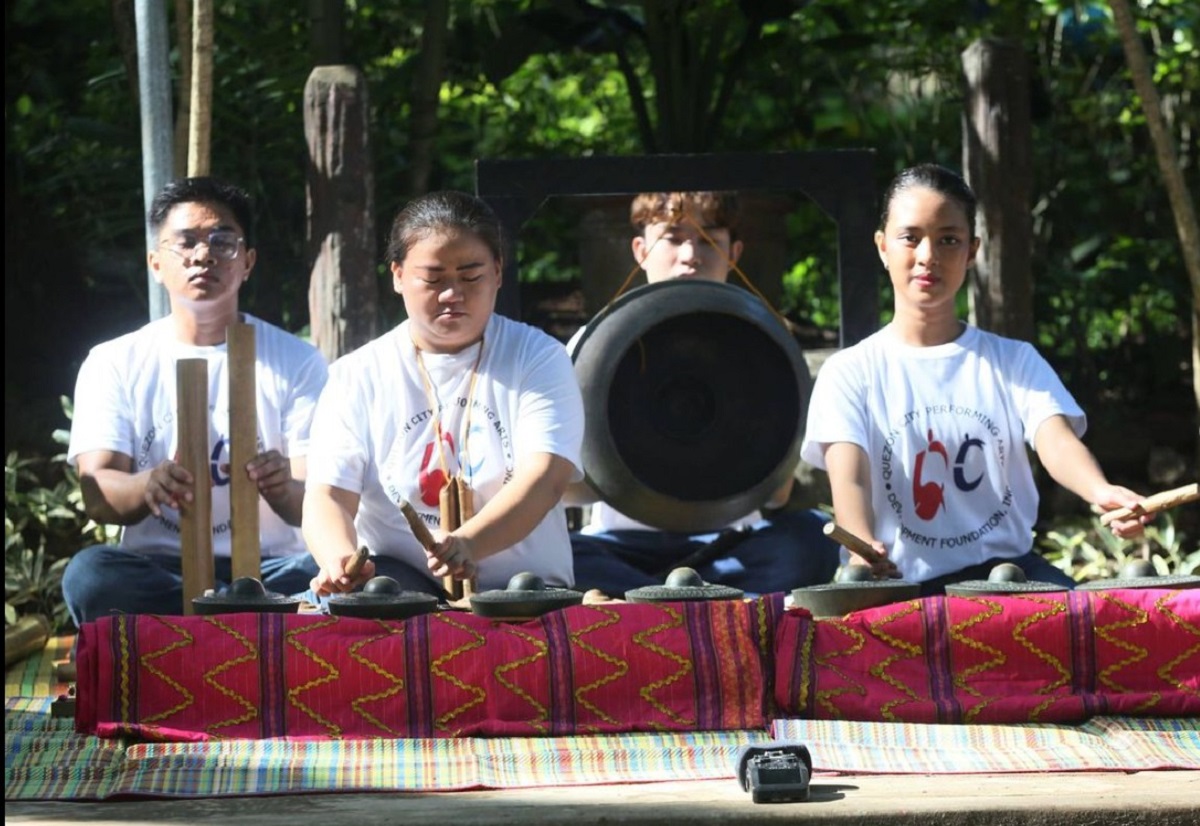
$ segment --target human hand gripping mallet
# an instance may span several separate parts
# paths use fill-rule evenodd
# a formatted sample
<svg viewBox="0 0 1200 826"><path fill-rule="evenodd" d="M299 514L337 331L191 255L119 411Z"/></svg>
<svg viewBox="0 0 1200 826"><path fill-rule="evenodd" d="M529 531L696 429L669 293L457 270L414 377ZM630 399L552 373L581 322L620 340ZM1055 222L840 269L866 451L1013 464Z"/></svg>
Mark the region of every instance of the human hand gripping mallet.
<svg viewBox="0 0 1200 826"><path fill-rule="evenodd" d="M1200 500L1200 483L1193 483L1177 488L1161 492L1148 497L1133 507L1120 508L1105 512L1100 517L1101 524L1107 526L1114 521L1149 515L1184 504Z"/></svg>
<svg viewBox="0 0 1200 826"><path fill-rule="evenodd" d="M418 542L428 553L432 554L438 543L430 530L410 503L402 499L399 506ZM446 575L442 585L453 598L455 591L453 575Z"/></svg>
<svg viewBox="0 0 1200 826"><path fill-rule="evenodd" d="M823 528L823 534L860 556L869 563L873 570L888 566L890 561L866 541L842 528L834 522L827 522Z"/></svg>
<svg viewBox="0 0 1200 826"><path fill-rule="evenodd" d="M359 574L370 555L367 548L364 546L359 548L355 554L347 563L344 568L344 575L353 582Z"/></svg>

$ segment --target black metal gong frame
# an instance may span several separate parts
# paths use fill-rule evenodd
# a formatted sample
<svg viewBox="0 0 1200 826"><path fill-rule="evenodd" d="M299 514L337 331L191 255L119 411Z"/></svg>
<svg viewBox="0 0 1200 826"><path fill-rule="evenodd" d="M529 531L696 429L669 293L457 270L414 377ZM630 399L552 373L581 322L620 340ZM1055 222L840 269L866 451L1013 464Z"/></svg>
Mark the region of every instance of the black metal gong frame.
<svg viewBox="0 0 1200 826"><path fill-rule="evenodd" d="M801 191L837 224L837 265L840 295L840 346L851 346L878 329L880 316L878 280L879 266L872 240L877 223L877 195L874 182L874 151L861 149L799 152L764 152L495 160L485 159L475 161L476 193L496 211L509 238L517 238L521 228L550 196L634 194L645 191ZM505 262L504 281L497 300L497 311L517 319L521 313L515 255Z"/></svg>

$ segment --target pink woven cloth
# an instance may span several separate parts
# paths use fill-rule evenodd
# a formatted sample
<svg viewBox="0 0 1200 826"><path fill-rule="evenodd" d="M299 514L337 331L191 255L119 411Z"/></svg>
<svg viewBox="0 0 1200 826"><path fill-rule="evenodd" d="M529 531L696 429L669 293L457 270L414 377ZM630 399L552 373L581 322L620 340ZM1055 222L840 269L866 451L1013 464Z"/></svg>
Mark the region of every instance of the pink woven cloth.
<svg viewBox="0 0 1200 826"><path fill-rule="evenodd" d="M935 597L897 603L832 619L814 620L807 611L793 610L783 617L776 631L774 692L779 716L835 720L940 723L1077 722L1099 715L1186 717L1200 715L1200 590L1126 589L1013 595L1001 597Z"/></svg>
<svg viewBox="0 0 1200 826"><path fill-rule="evenodd" d="M80 635L76 729L108 737L126 734L155 739L188 740L279 737L446 737L765 729L767 689L763 664L781 600L589 605L558 610L524 623L497 622L465 612L442 612L398 622L297 614L234 614L202 617L120 616L85 625Z"/></svg>

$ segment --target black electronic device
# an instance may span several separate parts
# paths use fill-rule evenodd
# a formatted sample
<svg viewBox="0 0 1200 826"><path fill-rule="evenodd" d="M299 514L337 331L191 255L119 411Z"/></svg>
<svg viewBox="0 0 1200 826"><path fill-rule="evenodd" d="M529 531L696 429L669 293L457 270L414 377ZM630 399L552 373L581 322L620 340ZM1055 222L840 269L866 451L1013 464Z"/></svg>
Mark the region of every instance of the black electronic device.
<svg viewBox="0 0 1200 826"><path fill-rule="evenodd" d="M750 792L754 803L802 802L809 799L809 788L812 771L812 761L807 747L800 743L781 741L770 741L748 745L742 748L739 754L737 775L743 789Z"/></svg>

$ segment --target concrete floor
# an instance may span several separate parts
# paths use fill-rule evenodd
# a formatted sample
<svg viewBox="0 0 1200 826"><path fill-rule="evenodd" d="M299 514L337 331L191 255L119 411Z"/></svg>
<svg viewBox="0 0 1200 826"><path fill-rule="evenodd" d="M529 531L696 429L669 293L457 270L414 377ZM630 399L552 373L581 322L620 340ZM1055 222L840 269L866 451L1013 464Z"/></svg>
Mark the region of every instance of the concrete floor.
<svg viewBox="0 0 1200 826"><path fill-rule="evenodd" d="M1116 823L1155 826L1196 826L1200 821L1200 771L1158 771L1133 773L1057 773L1053 774L817 776L811 785L809 802L755 805L735 780L428 794L329 794L268 797L73 803L5 803L5 823L56 826L79 823L148 826L221 822L234 826L377 826L425 823L458 826L482 824L641 824L659 826L680 822L734 824L790 821L841 826L878 824L933 824L937 826L1109 826Z"/></svg>

